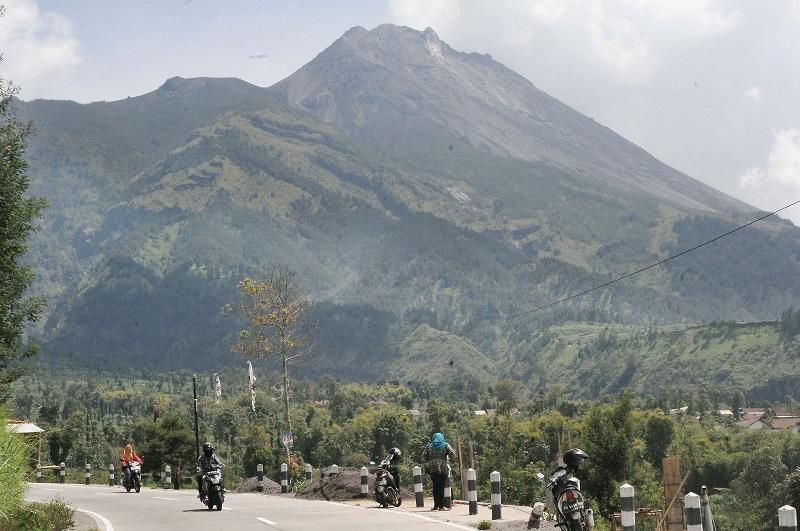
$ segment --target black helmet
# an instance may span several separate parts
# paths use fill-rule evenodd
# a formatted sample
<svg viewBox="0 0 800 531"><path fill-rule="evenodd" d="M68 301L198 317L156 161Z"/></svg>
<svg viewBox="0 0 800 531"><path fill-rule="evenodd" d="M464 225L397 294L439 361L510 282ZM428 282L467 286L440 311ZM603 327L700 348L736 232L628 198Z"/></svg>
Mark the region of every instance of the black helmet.
<svg viewBox="0 0 800 531"><path fill-rule="evenodd" d="M400 448L394 447L390 449L388 453L390 457L390 460L397 461L399 461L401 454Z"/></svg>
<svg viewBox="0 0 800 531"><path fill-rule="evenodd" d="M202 447L203 454L207 457L211 457L212 456L215 449L214 445L210 442L205 442Z"/></svg>
<svg viewBox="0 0 800 531"><path fill-rule="evenodd" d="M580 469L584 461L590 457L582 450L578 448L568 450L564 455L563 458L564 463L569 467L575 469Z"/></svg>

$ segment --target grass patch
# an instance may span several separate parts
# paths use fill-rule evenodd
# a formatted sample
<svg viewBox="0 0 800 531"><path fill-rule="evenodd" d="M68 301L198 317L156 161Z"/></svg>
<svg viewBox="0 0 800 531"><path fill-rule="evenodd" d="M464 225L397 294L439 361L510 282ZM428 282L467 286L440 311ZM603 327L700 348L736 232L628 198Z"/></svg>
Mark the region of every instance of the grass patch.
<svg viewBox="0 0 800 531"><path fill-rule="evenodd" d="M486 530L490 529L492 525L492 521L482 520L477 525L477 529L482 530Z"/></svg>
<svg viewBox="0 0 800 531"><path fill-rule="evenodd" d="M73 519L74 509L61 500L56 499L46 503L35 502L19 506L10 517L7 524L0 526L0 530L5 531L65 531L71 528L74 523Z"/></svg>

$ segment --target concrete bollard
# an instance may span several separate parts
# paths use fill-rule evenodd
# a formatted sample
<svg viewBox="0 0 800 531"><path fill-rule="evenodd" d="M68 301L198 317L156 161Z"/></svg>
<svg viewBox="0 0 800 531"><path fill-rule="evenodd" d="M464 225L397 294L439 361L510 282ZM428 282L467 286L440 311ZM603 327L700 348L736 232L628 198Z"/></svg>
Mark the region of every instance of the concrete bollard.
<svg viewBox="0 0 800 531"><path fill-rule="evenodd" d="M362 466L360 470L360 486L361 498L367 499L368 495L368 476L369 474L367 466Z"/></svg>
<svg viewBox="0 0 800 531"><path fill-rule="evenodd" d="M700 503L700 496L692 492L691 492L685 496L684 500L686 511L686 517L687 531L703 531L702 527L702 523Z"/></svg>
<svg viewBox="0 0 800 531"><path fill-rule="evenodd" d="M165 482L167 486L165 487L168 489L172 489L172 473L170 465L165 465Z"/></svg>
<svg viewBox="0 0 800 531"><path fill-rule="evenodd" d="M542 519L545 507L545 504L541 502L536 502L533 506L530 518L529 519L527 527L529 529L539 529Z"/></svg>
<svg viewBox="0 0 800 531"><path fill-rule="evenodd" d="M329 468L329 475L335 475L339 474L339 469L338 465L334 464Z"/></svg>
<svg viewBox="0 0 800 531"><path fill-rule="evenodd" d="M448 464L448 473L445 482L443 501L444 507L448 508L452 508L452 491L451 470Z"/></svg>
<svg viewBox="0 0 800 531"><path fill-rule="evenodd" d="M305 477L306 483L310 485L313 481L313 469L312 465L307 463L304 468L305 472Z"/></svg>
<svg viewBox="0 0 800 531"><path fill-rule="evenodd" d="M263 464L258 463L257 466L257 492L263 492L264 488L264 469Z"/></svg>
<svg viewBox="0 0 800 531"><path fill-rule="evenodd" d="M707 490L707 488L704 484L701 488L701 501L703 516L703 524L705 531L716 531L716 529L713 518L710 501Z"/></svg>
<svg viewBox="0 0 800 531"><path fill-rule="evenodd" d="M421 467L415 466L413 469L413 477L416 507L424 507L424 500L422 479L422 475Z"/></svg>
<svg viewBox="0 0 800 531"><path fill-rule="evenodd" d="M112 462L109 466L108 485L110 486L114 486L115 484L115 468L113 463Z"/></svg>
<svg viewBox="0 0 800 531"><path fill-rule="evenodd" d="M63 484L64 482L65 484L65 475L66 471L65 470L65 464L63 461L59 466L59 483Z"/></svg>
<svg viewBox="0 0 800 531"><path fill-rule="evenodd" d="M86 463L85 466L85 485L90 485L91 481L91 467L90 463Z"/></svg>
<svg viewBox="0 0 800 531"><path fill-rule="evenodd" d="M36 483L40 483L43 481L42 476L41 469L37 466L36 472L35 475L36 479Z"/></svg>
<svg viewBox="0 0 800 531"><path fill-rule="evenodd" d="M622 531L635 531L635 491L634 487L626 483L620 487L621 509L621 517Z"/></svg>
<svg viewBox="0 0 800 531"><path fill-rule="evenodd" d="M281 493L288 493L288 466L286 463L282 463L280 468L281 472Z"/></svg>
<svg viewBox="0 0 800 531"><path fill-rule="evenodd" d="M796 509L788 505L786 505L778 509L779 531L798 531L798 527Z"/></svg>
<svg viewBox="0 0 800 531"><path fill-rule="evenodd" d="M477 515L478 513L477 501L476 480L476 473L474 469L471 468L467 470L467 485L468 493L467 498L469 505L469 515Z"/></svg>
<svg viewBox="0 0 800 531"><path fill-rule="evenodd" d="M490 473L491 491L491 500L492 520L501 520L501 504L500 481L500 474L497 470Z"/></svg>

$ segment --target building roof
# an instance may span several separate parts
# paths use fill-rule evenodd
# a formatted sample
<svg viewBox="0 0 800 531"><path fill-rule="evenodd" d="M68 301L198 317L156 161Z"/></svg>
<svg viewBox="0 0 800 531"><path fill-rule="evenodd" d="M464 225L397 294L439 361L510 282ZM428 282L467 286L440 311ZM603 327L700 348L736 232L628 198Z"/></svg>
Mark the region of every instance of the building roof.
<svg viewBox="0 0 800 531"><path fill-rule="evenodd" d="M772 429L792 429L800 425L800 417L793 417L789 418L776 418L772 420Z"/></svg>
<svg viewBox="0 0 800 531"><path fill-rule="evenodd" d="M731 410L727 409L722 409L717 412L720 416L733 416L733 412Z"/></svg>
<svg viewBox="0 0 800 531"><path fill-rule="evenodd" d="M42 433L44 430L33 423L29 422L19 421L7 421L5 428L8 431L13 433L24 434Z"/></svg>

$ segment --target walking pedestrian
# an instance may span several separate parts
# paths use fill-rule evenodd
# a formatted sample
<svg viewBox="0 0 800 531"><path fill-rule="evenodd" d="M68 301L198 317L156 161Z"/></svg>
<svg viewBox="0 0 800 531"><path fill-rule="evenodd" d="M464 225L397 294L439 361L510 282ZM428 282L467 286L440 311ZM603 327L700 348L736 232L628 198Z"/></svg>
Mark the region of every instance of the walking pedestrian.
<svg viewBox="0 0 800 531"><path fill-rule="evenodd" d="M431 510L447 511L451 510L444 505L444 490L450 466L449 461L455 459L456 455L452 447L447 443L443 434L438 432L433 435L430 443L426 447L422 456L425 463L426 471L431 477L433 488L434 506Z"/></svg>

